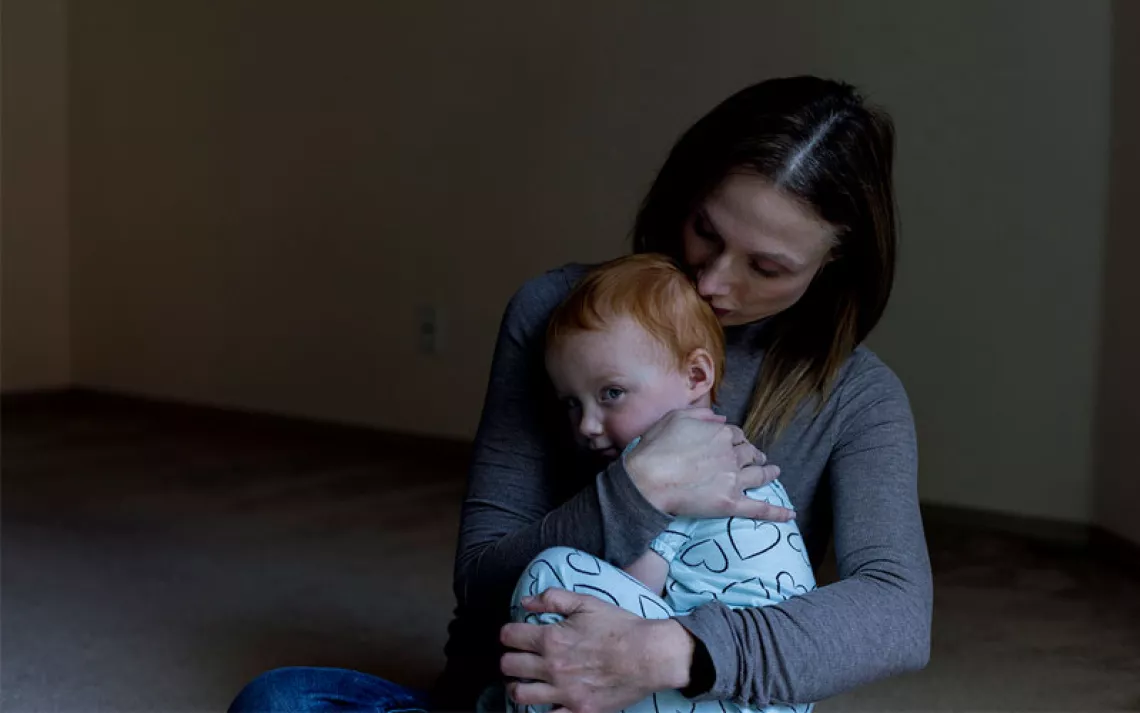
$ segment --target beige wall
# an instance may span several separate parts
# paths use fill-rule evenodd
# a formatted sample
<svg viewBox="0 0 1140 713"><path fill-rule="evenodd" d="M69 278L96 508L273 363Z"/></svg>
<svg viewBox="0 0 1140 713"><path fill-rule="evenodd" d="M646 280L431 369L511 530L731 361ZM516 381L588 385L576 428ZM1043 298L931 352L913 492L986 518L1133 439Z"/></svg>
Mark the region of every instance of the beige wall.
<svg viewBox="0 0 1140 713"><path fill-rule="evenodd" d="M674 4L666 14L650 3L418 3L277 1L254 3L118 0L73 6L75 202L76 370L81 382L106 388L372 424L402 430L470 437L476 425L501 308L523 279L569 260L596 260L620 254L635 207L671 141L702 110L751 78L802 66L801 29L786 23L764 28L765 13L741 3L711 11ZM444 352L428 359L418 355L414 317L418 305L437 302L444 309Z"/></svg>
<svg viewBox="0 0 1140 713"><path fill-rule="evenodd" d="M1140 219L1135 210L1140 191L1140 50L1135 41L1140 32L1140 4L1126 0L1117 0L1114 5L1113 81L1112 188L1110 196L1107 253L1105 262L1104 313L1098 418L1098 459L1096 463L1096 513L1098 521L1118 534L1140 544L1140 438L1140 280L1136 274L1140 261Z"/></svg>
<svg viewBox="0 0 1140 713"><path fill-rule="evenodd" d="M4 0L1 6L0 40L2 145L0 149L0 318L0 388L6 391L60 387L70 383L68 248L68 161L67 157L66 0Z"/></svg>
<svg viewBox="0 0 1140 713"><path fill-rule="evenodd" d="M830 19L829 65L867 87L891 108L899 128L898 189L904 238L897 289L885 322L871 341L898 371L911 394L920 434L921 492L926 501L1084 522L1092 516L1092 439L1107 174L1110 79L1110 3L1060 0L848 3L836 0Z"/></svg>
<svg viewBox="0 0 1140 713"><path fill-rule="evenodd" d="M637 202L678 132L731 90L765 76L807 71L849 77L894 112L900 127L899 186L905 245L897 296L875 344L906 381L920 422L923 496L932 501L1078 520L1092 516L1092 419L1109 119L1109 2L1030 1L933 3L892 0L688 4L639 2L527 3L220 2L119 0L72 5L76 372L82 383L120 390L464 437L476 424L500 309L523 278L567 260L593 260L619 254ZM422 303L439 303L445 314L445 351L426 359L416 353L414 313Z"/></svg>

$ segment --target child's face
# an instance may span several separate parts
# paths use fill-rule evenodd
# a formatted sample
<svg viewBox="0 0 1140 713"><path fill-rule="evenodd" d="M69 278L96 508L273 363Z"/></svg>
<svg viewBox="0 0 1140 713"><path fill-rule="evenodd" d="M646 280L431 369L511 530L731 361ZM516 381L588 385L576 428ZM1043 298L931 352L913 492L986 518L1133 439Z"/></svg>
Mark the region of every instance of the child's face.
<svg viewBox="0 0 1140 713"><path fill-rule="evenodd" d="M675 357L632 319L623 318L615 320L604 331L584 331L569 335L546 354L547 369L559 397L567 407L567 412L581 445L610 458L616 457L630 442L671 411L695 404L706 405L709 388L703 388L700 380L695 385L691 372L678 367Z"/></svg>

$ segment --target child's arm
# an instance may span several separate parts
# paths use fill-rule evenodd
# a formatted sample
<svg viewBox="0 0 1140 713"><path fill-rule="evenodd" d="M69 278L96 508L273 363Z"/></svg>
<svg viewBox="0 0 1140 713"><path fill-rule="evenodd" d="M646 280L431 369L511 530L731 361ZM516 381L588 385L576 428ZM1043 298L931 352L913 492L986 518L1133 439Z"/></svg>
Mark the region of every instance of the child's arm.
<svg viewBox="0 0 1140 713"><path fill-rule="evenodd" d="M659 596L663 596L666 581L669 569L669 564L662 556L652 550L648 550L645 554L626 567L624 571L639 580L649 589Z"/></svg>

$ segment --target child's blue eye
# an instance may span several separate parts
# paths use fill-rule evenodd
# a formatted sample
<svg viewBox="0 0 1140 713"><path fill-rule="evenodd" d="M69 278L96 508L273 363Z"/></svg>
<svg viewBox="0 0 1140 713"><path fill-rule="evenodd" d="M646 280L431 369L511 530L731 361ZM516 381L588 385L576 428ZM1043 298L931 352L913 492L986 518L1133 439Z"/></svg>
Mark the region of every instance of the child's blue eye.
<svg viewBox="0 0 1140 713"><path fill-rule="evenodd" d="M602 393L602 401L611 401L619 399L626 392L622 389L617 387L606 387Z"/></svg>
<svg viewBox="0 0 1140 713"><path fill-rule="evenodd" d="M563 407L568 411L571 411L579 408L580 404L576 398L566 398L562 400Z"/></svg>

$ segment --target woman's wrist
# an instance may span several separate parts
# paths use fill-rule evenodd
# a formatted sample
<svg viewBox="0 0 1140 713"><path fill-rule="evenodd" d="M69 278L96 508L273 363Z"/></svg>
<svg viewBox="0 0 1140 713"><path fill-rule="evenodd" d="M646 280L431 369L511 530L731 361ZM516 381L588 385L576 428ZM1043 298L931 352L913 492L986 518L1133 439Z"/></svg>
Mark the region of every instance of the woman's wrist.
<svg viewBox="0 0 1140 713"><path fill-rule="evenodd" d="M690 685L690 673L696 642L692 636L686 629L673 619L649 621L654 628L652 640L654 644L653 651L655 660L650 668L659 678L653 682L655 690L684 689Z"/></svg>
<svg viewBox="0 0 1140 713"><path fill-rule="evenodd" d="M623 457L623 463L630 480L647 502L661 512L673 515L672 505L668 500L665 493L653 487L653 480L648 477L652 470L652 464L646 462L643 454L636 447Z"/></svg>

